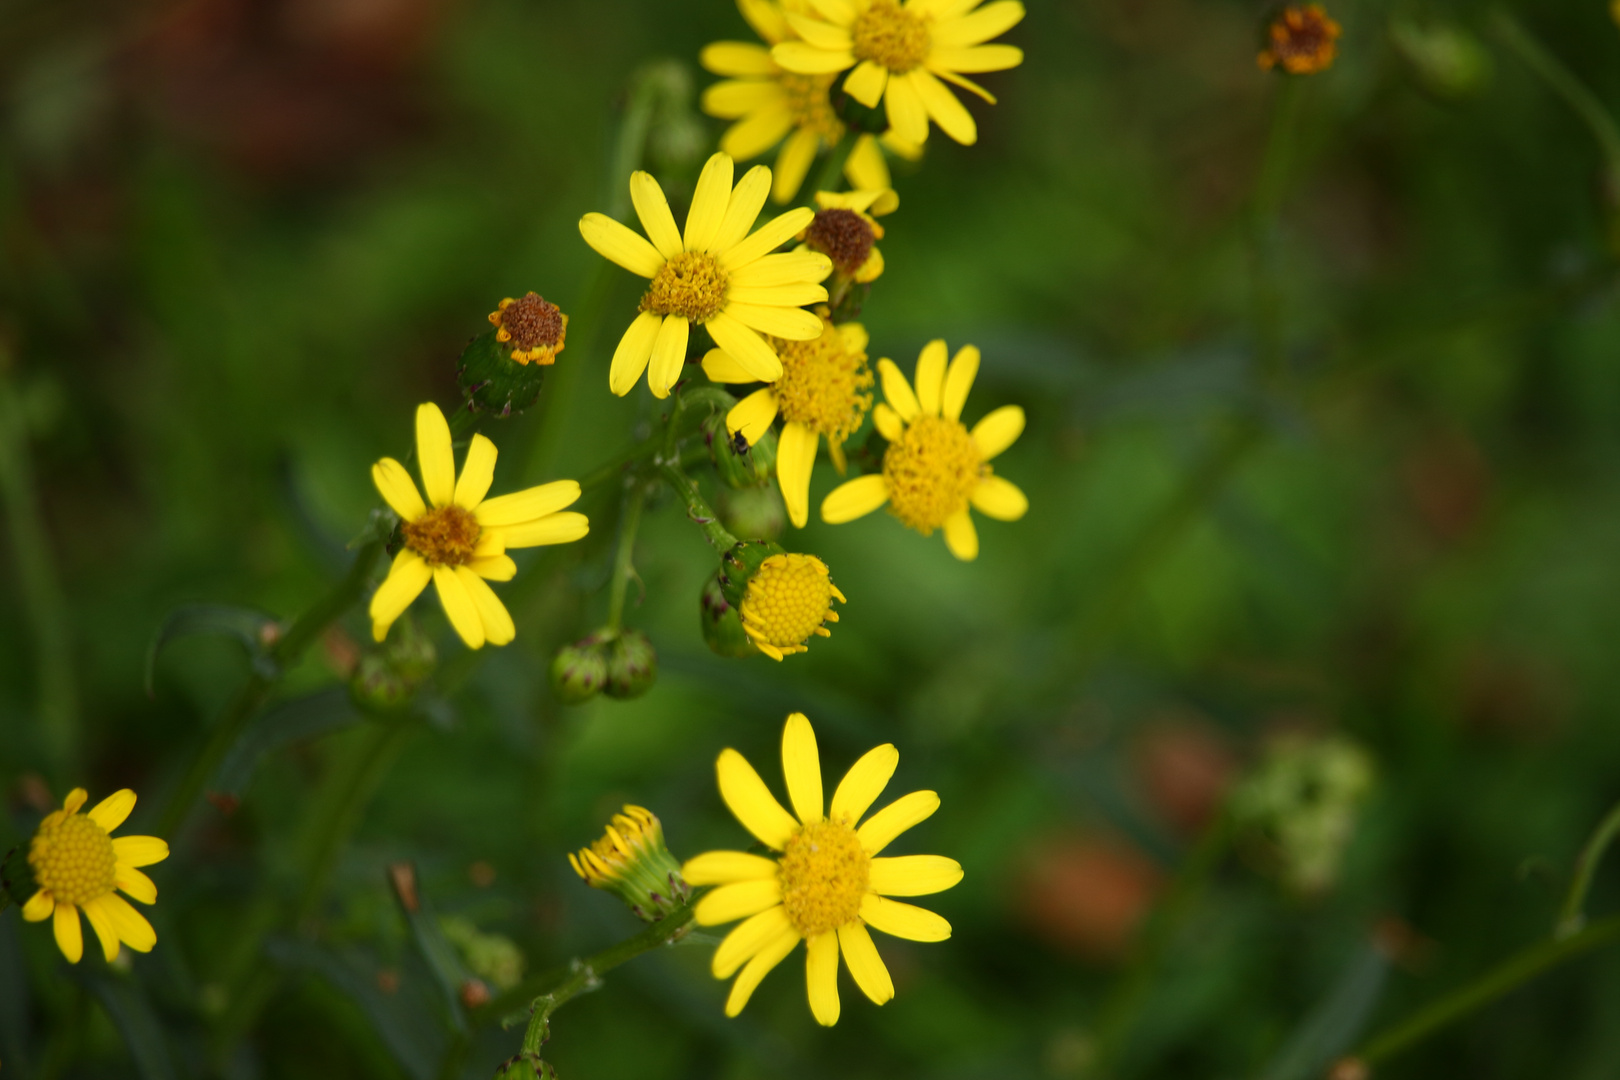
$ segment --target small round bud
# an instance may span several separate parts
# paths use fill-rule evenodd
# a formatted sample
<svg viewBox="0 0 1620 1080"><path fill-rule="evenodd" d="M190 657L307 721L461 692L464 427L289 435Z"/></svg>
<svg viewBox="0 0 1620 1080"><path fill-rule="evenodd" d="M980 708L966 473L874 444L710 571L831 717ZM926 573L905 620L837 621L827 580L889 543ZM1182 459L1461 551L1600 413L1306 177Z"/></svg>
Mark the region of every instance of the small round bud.
<svg viewBox="0 0 1620 1080"><path fill-rule="evenodd" d="M614 699L630 699L640 696L653 686L657 678L657 654L650 640L641 631L625 630L608 647L606 694Z"/></svg>
<svg viewBox="0 0 1620 1080"><path fill-rule="evenodd" d="M744 629L739 610L727 601L717 573L707 581L700 597L700 619L703 638L713 652L725 657L740 658L754 655L758 651Z"/></svg>
<svg viewBox="0 0 1620 1080"><path fill-rule="evenodd" d="M1445 23L1419 23L1408 18L1397 18L1390 21L1389 39L1415 81L1427 92L1444 100L1458 101L1476 96L1487 87L1493 74L1492 56L1478 38L1461 26Z"/></svg>
<svg viewBox="0 0 1620 1080"><path fill-rule="evenodd" d="M608 653L600 635L594 634L586 638L558 649L549 668L549 680L554 693L565 704L576 705L587 701L605 688L608 680Z"/></svg>
<svg viewBox="0 0 1620 1080"><path fill-rule="evenodd" d="M734 535L767 541L778 539L787 523L786 509L779 493L774 484L767 482L764 486L734 489L721 488L715 501L721 523Z"/></svg>
<svg viewBox="0 0 1620 1080"><path fill-rule="evenodd" d="M404 708L412 701L420 688L431 676L436 666L436 647L409 617L400 620L387 641L381 648L363 654L355 666L349 685L351 700L364 711L389 712Z"/></svg>
<svg viewBox="0 0 1620 1080"><path fill-rule="evenodd" d="M767 482L774 470L776 455L776 435L768 430L751 448L740 433L733 435L728 432L724 414L716 413L705 420L702 429L718 476L725 486L735 489L761 487Z"/></svg>

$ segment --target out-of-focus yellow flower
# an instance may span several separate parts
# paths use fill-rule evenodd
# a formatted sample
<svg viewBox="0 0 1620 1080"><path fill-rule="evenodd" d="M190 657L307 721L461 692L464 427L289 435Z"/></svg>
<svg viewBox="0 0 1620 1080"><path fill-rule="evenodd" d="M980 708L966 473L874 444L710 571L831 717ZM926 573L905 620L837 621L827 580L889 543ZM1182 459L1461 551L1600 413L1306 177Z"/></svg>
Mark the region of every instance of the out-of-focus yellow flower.
<svg viewBox="0 0 1620 1080"><path fill-rule="evenodd" d="M942 527L950 551L961 560L976 559L979 545L969 506L992 518L1011 521L1023 517L1029 505L1021 489L993 473L989 461L1009 447L1023 431L1025 419L1022 408L1011 404L991 412L969 431L959 419L979 366L979 349L964 345L947 367L947 346L941 339L924 346L917 365L915 392L892 360L880 359L878 369L886 401L874 409L874 423L890 444L885 453L882 472L853 479L831 492L822 503L822 519L832 524L848 522L887 505L895 518L926 536Z"/></svg>
<svg viewBox="0 0 1620 1080"><path fill-rule="evenodd" d="M542 365L553 365L557 354L564 350L568 316L535 292L531 291L520 299L506 298L500 301L497 310L489 315L489 320L497 329L497 341L513 346L509 358L524 366L532 362Z"/></svg>
<svg viewBox="0 0 1620 1080"><path fill-rule="evenodd" d="M144 836L110 837L134 808L138 797L128 788L112 794L83 815L79 812L89 797L85 788L75 788L64 801L63 808L45 817L31 842L28 859L38 889L21 912L27 921L38 922L52 917L56 942L69 963L78 963L84 951L80 910L88 918L109 963L119 956L121 943L139 952L149 952L156 944L156 934L147 919L117 894L117 889L145 904L156 903L157 887L139 868L167 859L169 847L162 839Z"/></svg>
<svg viewBox="0 0 1620 1080"><path fill-rule="evenodd" d="M652 175L638 171L629 180L633 202L648 238L600 213L587 214L580 222L581 235L601 255L651 282L640 303L640 313L623 336L610 364L610 389L619 396L629 393L646 369L649 387L657 398L666 397L682 373L692 324L705 326L714 341L757 379L769 382L781 377L782 362L763 334L786 340L811 340L821 334L821 319L801 306L827 300L827 292L819 283L832 272L828 257L812 252L772 253L809 224L815 215L807 207L790 210L750 233L770 189L771 171L756 165L732 189L733 159L723 152L711 156L698 181L683 234L677 227L664 194Z"/></svg>
<svg viewBox="0 0 1620 1080"><path fill-rule="evenodd" d="M801 40L775 44L770 55L783 69L806 76L829 75L854 68L843 84L844 92L870 108L883 101L891 130L904 141L920 145L926 140L930 118L958 143L971 144L978 138L975 119L943 83L955 83L994 104L995 98L964 75L1009 69L1022 63L1023 52L1015 46L986 43L1020 22L1026 10L1018 0L996 0L981 7L976 0L859 0L809 0L815 15L785 14L786 21Z"/></svg>
<svg viewBox="0 0 1620 1080"><path fill-rule="evenodd" d="M827 255L832 260L835 270L858 283L871 283L883 273L884 261L875 241L884 238L884 229L875 219L893 212L899 205L899 195L891 189L878 190L854 190L840 193L818 192L814 198L819 208L814 220L801 237L807 248Z"/></svg>
<svg viewBox="0 0 1620 1080"><path fill-rule="evenodd" d="M404 544L370 603L374 639L384 641L391 626L432 580L449 622L469 648L510 643L516 632L510 615L486 581L510 581L517 569L506 550L576 541L589 533L586 515L563 511L578 499L582 490L576 481L562 480L487 500L498 450L485 436L474 434L458 480L449 423L435 404L423 403L416 413L416 444L425 502L404 465L388 457L373 465L372 477L379 492L401 519Z"/></svg>
<svg viewBox="0 0 1620 1080"><path fill-rule="evenodd" d="M1279 67L1288 74L1299 75L1318 73L1330 67L1336 56L1336 42L1341 34L1341 26L1329 16L1320 4L1312 3L1305 5L1289 5L1272 20L1266 31L1266 43L1256 58L1260 67L1268 71Z"/></svg>
<svg viewBox="0 0 1620 1080"><path fill-rule="evenodd" d="M806 970L809 1005L819 1024L834 1025L841 1015L836 976L840 954L859 988L878 1006L895 996L892 981L867 927L912 941L935 942L950 938L950 924L936 913L889 898L927 895L950 889L962 879L961 865L947 857L924 855L878 858L890 841L935 813L940 801L933 791L910 792L857 825L880 795L899 763L894 745L878 746L859 759L839 784L826 811L818 752L812 727L803 713L789 716L782 739L783 770L794 814L781 807L752 766L736 750L726 749L717 760L718 784L724 801L742 825L777 855L770 857L735 851L712 851L686 862L681 872L689 884L717 886L695 905L695 920L706 927L744 919L717 948L710 968L718 979L737 975L724 1009L729 1017L739 1014L762 979L803 941L807 944Z"/></svg>

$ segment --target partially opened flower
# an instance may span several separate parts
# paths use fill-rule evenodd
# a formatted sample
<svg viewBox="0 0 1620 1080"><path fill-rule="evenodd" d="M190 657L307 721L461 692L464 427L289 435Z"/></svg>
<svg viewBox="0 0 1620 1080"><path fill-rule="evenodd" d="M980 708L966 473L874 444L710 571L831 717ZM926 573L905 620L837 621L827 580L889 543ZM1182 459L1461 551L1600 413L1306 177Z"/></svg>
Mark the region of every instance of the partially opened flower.
<svg viewBox="0 0 1620 1080"><path fill-rule="evenodd" d="M832 459L841 474L844 470L843 442L861 426L872 403L873 378L866 362L867 331L858 323L848 322L836 326L824 318L821 336L808 342L775 342L784 367L780 379L742 399L727 415L727 429L754 445L780 414L784 423L777 451L776 467L783 498L794 526L803 527L808 521L808 492L819 443L824 436ZM759 381L720 349L706 355L703 367L710 379L722 383L747 383Z"/></svg>
<svg viewBox="0 0 1620 1080"><path fill-rule="evenodd" d="M995 98L964 75L1009 69L1022 63L1022 51L1012 45L985 44L1021 21L1026 10L1018 0L997 0L981 7L978 0L859 0L809 0L816 15L786 14L786 21L801 40L781 42L773 47L771 57L785 70L804 75L828 75L854 68L844 82L843 91L870 108L883 101L891 131L907 142L921 144L927 137L930 118L958 143L971 144L977 140L976 122L944 82L955 83L994 104Z"/></svg>
<svg viewBox="0 0 1620 1080"><path fill-rule="evenodd" d="M884 267L882 255L875 242L883 237L885 231L875 219L893 212L899 205L898 194L891 189L879 190L854 190L846 192L817 192L815 199L819 209L814 219L801 238L809 249L825 254L832 260L835 270L858 283L870 283L882 274Z"/></svg>
<svg viewBox="0 0 1620 1080"><path fill-rule="evenodd" d="M965 345L946 368L947 348L942 339L924 346L917 365L915 391L892 361L882 358L877 365L886 401L874 408L874 423L889 443L880 472L849 481L830 493L822 503L822 520L832 524L848 522L887 505L895 518L926 536L942 528L950 551L963 561L976 558L979 545L969 506L999 520L1017 520L1027 512L1028 500L1018 487L993 473L989 461L1013 444L1024 430L1024 411L1016 405L1003 406L984 417L969 431L959 419L979 366L979 349Z"/></svg>
<svg viewBox="0 0 1620 1080"><path fill-rule="evenodd" d="M713 341L759 379L772 381L781 374L781 362L762 334L786 340L809 340L821 334L821 320L801 306L826 300L827 292L819 283L832 271L829 259L814 252L772 253L814 220L808 208L790 210L750 233L770 189L770 169L757 165L732 189L733 160L719 152L710 158L698 181L683 233L678 229L662 189L649 173L637 171L629 182L634 206L650 241L602 213L587 214L579 223L583 237L599 254L652 281L640 302L640 313L623 336L611 362L610 388L617 395L627 394L647 369L649 387L656 397L666 397L683 372L691 325L704 325Z"/></svg>
<svg viewBox="0 0 1620 1080"><path fill-rule="evenodd" d="M829 567L814 555L785 552L778 544L744 540L723 554L717 580L726 603L736 608L744 634L758 651L780 662L787 655L805 652L812 636L831 636L824 623L841 621L832 601L847 602L845 595L832 583Z"/></svg>
<svg viewBox="0 0 1620 1080"><path fill-rule="evenodd" d="M589 524L584 514L563 511L580 497L581 487L573 480L558 481L487 500L498 452L489 438L474 434L458 480L448 421L434 403L423 403L416 413L416 443L425 502L406 468L394 458L384 458L371 468L376 488L400 518L404 544L370 603L374 639L383 642L392 624L432 581L450 623L469 648L508 644L516 634L512 618L486 581L510 581L517 569L506 550L576 541L588 534Z"/></svg>
<svg viewBox="0 0 1620 1080"><path fill-rule="evenodd" d="M119 956L121 943L139 952L149 952L156 944L156 935L148 920L118 894L116 889L145 904L156 903L157 887L139 868L165 860L170 852L164 840L146 836L110 837L131 812L138 798L129 788L114 793L83 814L79 813L89 796L84 788L76 788L66 797L62 808L44 818L30 844L28 859L38 890L23 907L23 917L32 923L54 917L53 928L58 947L69 962L78 963L84 951L80 911L88 918L109 963Z"/></svg>
<svg viewBox="0 0 1620 1080"><path fill-rule="evenodd" d="M813 1015L822 1025L834 1025L841 1015L836 976L840 954L859 988L878 1006L895 996L891 977L869 934L868 927L912 941L935 942L950 938L950 924L936 913L889 898L928 895L949 889L962 879L961 865L948 858L925 855L878 857L903 832L931 816L940 804L934 791L917 791L899 798L858 825L888 783L899 761L894 745L878 746L859 759L840 782L827 809L815 735L803 713L789 716L782 739L783 769L793 814L784 810L749 763L735 750L725 749L716 764L722 799L745 828L777 855L763 856L737 851L710 851L687 862L681 871L688 884L718 886L701 899L693 912L698 925L716 925L744 919L717 948L710 967L718 979L737 975L724 1009L729 1017L739 1014L762 979L804 940L808 998Z"/></svg>

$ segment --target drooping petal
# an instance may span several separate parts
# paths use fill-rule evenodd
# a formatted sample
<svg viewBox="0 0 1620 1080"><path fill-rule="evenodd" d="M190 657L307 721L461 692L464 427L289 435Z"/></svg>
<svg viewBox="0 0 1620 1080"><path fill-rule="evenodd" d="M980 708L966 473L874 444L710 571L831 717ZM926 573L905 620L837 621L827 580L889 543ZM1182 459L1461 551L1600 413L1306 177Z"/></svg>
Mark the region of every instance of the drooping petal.
<svg viewBox="0 0 1620 1080"><path fill-rule="evenodd" d="M826 255L816 252L801 250L767 255L732 273L730 282L734 288L770 287L789 284L822 282L831 272L832 264Z"/></svg>
<svg viewBox="0 0 1620 1080"><path fill-rule="evenodd" d="M467 564L472 571L485 580L501 582L511 581L515 576L517 569L515 562L508 556L502 554L493 556L475 558Z"/></svg>
<svg viewBox="0 0 1620 1080"><path fill-rule="evenodd" d="M984 417L973 427L971 434L983 460L991 460L1011 446L1021 434L1025 425L1025 413L1019 405L1007 405L993 411Z"/></svg>
<svg viewBox="0 0 1620 1080"><path fill-rule="evenodd" d="M801 713L793 713L786 719L781 748L783 770L793 810L801 822L807 825L822 820L824 813L824 802L821 771L817 745L813 729L806 716Z"/></svg>
<svg viewBox="0 0 1620 1080"><path fill-rule="evenodd" d="M785 935L795 936L784 907L777 905L761 912L741 923L730 932L717 948L711 961L711 970L715 977L723 979L729 977L763 948Z"/></svg>
<svg viewBox="0 0 1620 1080"><path fill-rule="evenodd" d="M726 1016L733 1017L738 1016L764 977L792 952L800 939L790 928L764 944L746 964L735 980L725 1005Z"/></svg>
<svg viewBox="0 0 1620 1080"><path fill-rule="evenodd" d="M39 889L34 894L24 905L22 909L22 917L28 922L42 922L53 914L56 904L54 898L43 889Z"/></svg>
<svg viewBox="0 0 1620 1080"><path fill-rule="evenodd" d="M869 108L875 108L881 100L890 76L888 69L873 61L866 60L857 65L846 79L843 85L844 91L857 101Z"/></svg>
<svg viewBox="0 0 1620 1080"><path fill-rule="evenodd" d="M433 567L433 578L439 600L450 623L467 646L475 650L481 648L485 642L485 634L482 620L472 598L452 568L447 566Z"/></svg>
<svg viewBox="0 0 1620 1080"><path fill-rule="evenodd" d="M373 465L372 472L374 483L382 497L403 521L412 521L426 512L426 506L415 484L405 467L395 459L385 458Z"/></svg>
<svg viewBox="0 0 1620 1080"><path fill-rule="evenodd" d="M727 41L706 45L699 54L700 64L707 70L717 75L734 77L763 76L773 75L780 70L770 56L769 49L759 44Z"/></svg>
<svg viewBox="0 0 1620 1080"><path fill-rule="evenodd" d="M890 79L885 91L884 100L888 121L895 133L909 142L922 143L926 141L928 130L928 114L914 82L908 75Z"/></svg>
<svg viewBox="0 0 1620 1080"><path fill-rule="evenodd" d="M731 125L721 136L719 147L736 160L747 160L759 156L781 141L795 127L792 114L785 105L780 108L765 108Z"/></svg>
<svg viewBox="0 0 1620 1080"><path fill-rule="evenodd" d="M454 503L466 510L474 510L483 500L492 484L497 455L496 444L481 434L473 434L455 489Z"/></svg>
<svg viewBox="0 0 1620 1080"><path fill-rule="evenodd" d="M945 857L930 854L872 859L870 866L869 889L883 896L920 896L941 892L954 886L962 880L963 872L959 862Z"/></svg>
<svg viewBox="0 0 1620 1080"><path fill-rule="evenodd" d="M729 384L744 384L758 381L755 377L721 349L717 347L711 349L705 354L702 364L705 375L713 382L724 385Z"/></svg>
<svg viewBox="0 0 1620 1080"><path fill-rule="evenodd" d="M734 435L740 433L752 448L765 433L778 414L779 404L774 390L770 387L765 387L747 396L727 413L728 432Z"/></svg>
<svg viewBox="0 0 1620 1080"><path fill-rule="evenodd" d="M687 218L683 241L685 251L699 252L712 250L713 241L726 214L732 192L734 162L730 156L722 152L711 155L699 176Z"/></svg>
<svg viewBox="0 0 1620 1080"><path fill-rule="evenodd" d="M121 950L118 935L103 903L106 898L102 897L87 903L82 908L84 914L88 919L101 945L105 960L110 963L116 960Z"/></svg>
<svg viewBox="0 0 1620 1080"><path fill-rule="evenodd" d="M1019 66L1024 59L1022 50L1014 46L1002 44L985 44L987 45L936 47L928 57L928 65L931 69L967 73L980 73L1000 71Z"/></svg>
<svg viewBox="0 0 1620 1080"><path fill-rule="evenodd" d="M430 402L419 406L416 416L416 439L419 468L427 501L433 507L449 506L453 498L455 483L454 455L450 430L447 421L437 405Z"/></svg>
<svg viewBox="0 0 1620 1080"><path fill-rule="evenodd" d="M907 424L913 420L921 411L918 399L910 384L893 361L887 358L881 358L877 365L885 400Z"/></svg>
<svg viewBox="0 0 1620 1080"><path fill-rule="evenodd" d="M71 963L78 963L83 954L82 928L77 907L67 903L56 903L54 911L53 927L55 939L64 957Z"/></svg>
<svg viewBox="0 0 1620 1080"><path fill-rule="evenodd" d="M134 950L143 953L150 952L157 940L155 932L148 920L121 897L114 894L108 894L94 901L108 919L121 941Z"/></svg>
<svg viewBox="0 0 1620 1080"><path fill-rule="evenodd" d="M169 856L169 847L163 839L146 836L126 836L112 839L115 858L119 862L131 867L142 867L164 861Z"/></svg>
<svg viewBox="0 0 1620 1080"><path fill-rule="evenodd" d="M899 441L902 437L904 432L904 423L894 409L885 402L880 402L875 405L872 413L875 427L884 438L891 443Z"/></svg>
<svg viewBox="0 0 1620 1080"><path fill-rule="evenodd" d="M858 987L873 1003L881 1006L894 997L894 989L891 977L865 926L859 923L852 923L839 928L837 932L845 963Z"/></svg>
<svg viewBox="0 0 1620 1080"><path fill-rule="evenodd" d="M877 139L872 134L863 134L857 140L845 164L845 175L854 189L879 190L892 188L891 175Z"/></svg>
<svg viewBox="0 0 1620 1080"><path fill-rule="evenodd" d="M771 171L762 164L749 169L731 193L724 216L712 241L710 251L715 252L724 251L742 240L753 228L769 194L771 183Z"/></svg>
<svg viewBox="0 0 1620 1080"><path fill-rule="evenodd" d="M717 345L760 382L776 382L782 375L781 361L769 344L757 333L723 312L703 324Z"/></svg>
<svg viewBox="0 0 1620 1080"><path fill-rule="evenodd" d="M123 864L117 864L115 868L115 885L134 899L145 904L154 904L157 898L157 887L150 877L140 870Z"/></svg>
<svg viewBox="0 0 1620 1080"><path fill-rule="evenodd" d="M771 58L784 69L799 74L830 74L842 71L854 65L857 59L848 49L835 51L821 49L802 41L789 41L773 46Z"/></svg>
<svg viewBox="0 0 1620 1080"><path fill-rule="evenodd" d="M650 173L638 170L631 175L630 190L634 207L648 238L666 261L683 252L681 236L663 190Z"/></svg>
<svg viewBox="0 0 1620 1080"><path fill-rule="evenodd" d="M734 851L710 851L688 860L681 868L681 877L691 886L726 884L773 878L778 874L778 864L773 860L758 855Z"/></svg>
<svg viewBox="0 0 1620 1080"><path fill-rule="evenodd" d="M942 398L942 414L946 419L958 421L980 366L980 350L975 346L967 345L960 348L951 363L945 379Z"/></svg>
<svg viewBox="0 0 1620 1080"><path fill-rule="evenodd" d="M963 508L946 519L943 526L944 537L948 548L955 557L962 561L974 561L979 553L979 542L976 527L967 508Z"/></svg>
<svg viewBox="0 0 1620 1080"><path fill-rule="evenodd" d="M982 479L970 495L972 506L988 516L999 520L1016 521L1023 517L1028 509L1028 498L1016 485L1001 477L992 475Z"/></svg>
<svg viewBox="0 0 1620 1080"><path fill-rule="evenodd" d="M475 518L482 527L491 528L525 524L554 513L571 505L580 498L582 490L578 482L571 480L559 480L529 488L485 501L476 508Z"/></svg>
<svg viewBox="0 0 1620 1080"><path fill-rule="evenodd" d="M610 389L615 395L624 396L632 390L648 365L656 338L664 318L649 311L640 313L627 329L615 351L610 364Z"/></svg>
<svg viewBox="0 0 1620 1080"><path fill-rule="evenodd" d="M538 520L502 529L509 548L514 549L574 542L589 534L589 521L585 514L569 511L552 514Z"/></svg>
<svg viewBox="0 0 1620 1080"><path fill-rule="evenodd" d="M621 223L601 213L593 212L583 216L579 223L579 229L584 240L599 254L625 269L642 277L652 278L667 260L647 239Z"/></svg>
<svg viewBox="0 0 1620 1080"><path fill-rule="evenodd" d="M724 924L755 915L771 907L780 905L782 900L781 881L777 878L771 878L720 885L704 895L694 908L694 917L699 925L708 926Z"/></svg>
<svg viewBox="0 0 1620 1080"><path fill-rule="evenodd" d="M386 578L373 595L368 610L372 623L374 641L384 641L392 624L410 606L426 587L432 575L432 570L421 556L407 547L397 554Z"/></svg>
<svg viewBox="0 0 1620 1080"><path fill-rule="evenodd" d="M939 915L921 908L868 893L862 900L859 914L863 921L873 928L896 937L922 942L937 942L947 940L951 935L950 923Z"/></svg>
<svg viewBox="0 0 1620 1080"><path fill-rule="evenodd" d="M104 830L110 833L121 825L127 818L136 804L137 797L133 790L123 789L105 798L89 811L87 816Z"/></svg>
<svg viewBox="0 0 1620 1080"><path fill-rule="evenodd" d="M732 301L726 305L725 314L756 331L788 340L802 341L818 339L823 331L823 321L815 313L796 307L763 306Z"/></svg>
<svg viewBox="0 0 1620 1080"><path fill-rule="evenodd" d="M883 744L867 752L847 772L835 791L831 804L830 815L832 819L853 827L882 793L897 767L899 757L897 749L893 744Z"/></svg>
<svg viewBox="0 0 1620 1080"><path fill-rule="evenodd" d="M686 316L671 315L666 317L654 342L648 374L648 385L654 396L659 399L667 398L671 389L680 378L684 366L691 325Z"/></svg>
<svg viewBox="0 0 1620 1080"><path fill-rule="evenodd" d="M1024 4L1016 0L996 0L968 14L938 21L931 31L931 43L935 49L979 44L1000 35L1021 21L1025 14Z"/></svg>
<svg viewBox="0 0 1620 1080"><path fill-rule="evenodd" d="M887 483L881 474L870 474L846 482L827 495L821 506L821 516L823 521L830 524L840 524L849 522L881 508L888 502L889 494Z"/></svg>
<svg viewBox="0 0 1620 1080"><path fill-rule="evenodd" d="M782 850L791 836L798 829L798 822L777 802L755 770L739 752L728 748L721 753L717 762L718 784L723 800L741 824L759 840L774 850Z"/></svg>
<svg viewBox="0 0 1620 1080"><path fill-rule="evenodd" d="M502 646L510 643L515 637L515 626L511 616L501 601L481 577L468 566L455 567L456 576L473 603L482 622L485 640L491 645Z"/></svg>
<svg viewBox="0 0 1620 1080"><path fill-rule="evenodd" d="M863 849L868 855L875 856L899 835L929 817L938 809L940 801L936 792L924 790L910 793L896 800L872 816L857 830Z"/></svg>
<svg viewBox="0 0 1620 1080"><path fill-rule="evenodd" d="M837 987L837 975L839 952L837 934L829 930L807 941L806 977L809 1002L812 1013L819 1024L830 1027L836 1024L841 1013Z"/></svg>
<svg viewBox="0 0 1620 1080"><path fill-rule="evenodd" d="M779 215L762 226L742 241L720 254L720 262L728 272L742 269L752 262L769 254L776 248L808 227L816 213L807 207L799 207Z"/></svg>
<svg viewBox="0 0 1620 1080"><path fill-rule="evenodd" d="M939 416L947 363L947 349L945 341L936 339L923 346L916 368L915 387L918 403L922 412L931 416Z"/></svg>
<svg viewBox="0 0 1620 1080"><path fill-rule="evenodd" d="M927 70L919 68L904 76L912 86L928 115L952 139L963 145L973 145L977 140L976 121L959 99L937 78Z"/></svg>
<svg viewBox="0 0 1620 1080"><path fill-rule="evenodd" d="M790 422L783 426L779 440L776 466L778 479L784 504L795 527L802 528L808 523L808 493L819 437L814 430L799 422Z"/></svg>

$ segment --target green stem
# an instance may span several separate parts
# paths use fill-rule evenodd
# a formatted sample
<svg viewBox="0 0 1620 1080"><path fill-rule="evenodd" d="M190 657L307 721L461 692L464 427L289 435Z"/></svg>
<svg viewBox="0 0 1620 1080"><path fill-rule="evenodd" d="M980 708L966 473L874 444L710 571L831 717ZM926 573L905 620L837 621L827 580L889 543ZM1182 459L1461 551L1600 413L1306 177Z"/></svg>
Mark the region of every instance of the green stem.
<svg viewBox="0 0 1620 1080"><path fill-rule="evenodd" d="M1578 857L1570 886L1554 933L1555 939L1562 940L1577 934L1585 925L1584 903L1596 869L1608 847L1620 831L1620 803L1617 803L1605 817L1583 847Z"/></svg>
<svg viewBox="0 0 1620 1080"><path fill-rule="evenodd" d="M607 628L616 634L623 626L622 617L630 577L634 574L633 560L634 548L646 495L646 483L635 481L626 493L620 525L611 586Z"/></svg>
<svg viewBox="0 0 1620 1080"><path fill-rule="evenodd" d="M283 672L290 668L330 625L363 597L385 542L375 539L359 549L347 574L323 598L295 620L271 650L274 674L252 673L233 696L202 749L165 806L158 829L159 836L173 837L194 803L243 729L265 702Z"/></svg>
<svg viewBox="0 0 1620 1080"><path fill-rule="evenodd" d="M1613 915L1590 925L1586 929L1566 938L1541 943L1525 949L1466 986L1434 1002L1407 1021L1371 1039L1357 1056L1364 1064L1371 1065L1390 1058L1446 1026L1490 1003L1522 984L1565 961L1620 939L1620 915Z"/></svg>
<svg viewBox="0 0 1620 1080"><path fill-rule="evenodd" d="M844 134L831 150L816 178L815 185L810 193L812 197L816 191L835 191L843 185L841 179L843 168L860 134L851 127L846 127Z"/></svg>
<svg viewBox="0 0 1620 1080"><path fill-rule="evenodd" d="M1288 181L1298 127L1303 108L1306 80L1295 78L1281 79L1274 101L1269 131L1253 195L1251 229L1253 275L1253 318L1259 371L1269 383L1278 383L1286 375L1286 353L1282 328L1282 298L1279 212Z"/></svg>
<svg viewBox="0 0 1620 1080"><path fill-rule="evenodd" d="M658 472L685 504L688 518L697 524L711 544L723 554L737 543L737 539L719 523L718 516L703 497L695 482L682 470L678 462L661 458L656 463Z"/></svg>
<svg viewBox="0 0 1620 1080"><path fill-rule="evenodd" d="M1584 122L1612 168L1620 168L1620 127L1599 98L1578 78L1504 9L1499 8L1492 11L1491 22L1495 35L1523 61Z"/></svg>

